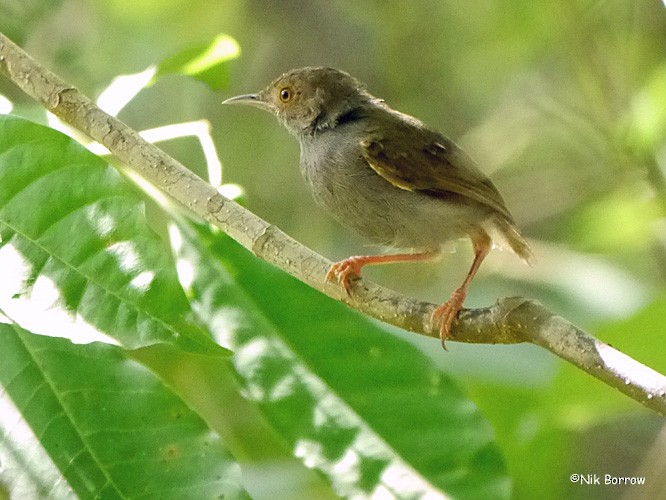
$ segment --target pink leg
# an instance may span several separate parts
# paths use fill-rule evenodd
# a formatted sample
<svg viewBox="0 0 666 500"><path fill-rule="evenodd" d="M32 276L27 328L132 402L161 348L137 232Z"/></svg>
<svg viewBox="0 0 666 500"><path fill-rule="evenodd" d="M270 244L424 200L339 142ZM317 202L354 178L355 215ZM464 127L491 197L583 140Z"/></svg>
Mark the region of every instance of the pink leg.
<svg viewBox="0 0 666 500"><path fill-rule="evenodd" d="M383 264L401 262L432 260L439 254L439 251L429 251L427 252L402 254L398 254L367 256L353 256L345 259L332 265L326 276L327 282L335 279L343 286L348 295L350 294L351 284L351 280L360 277L362 268L367 265Z"/></svg>
<svg viewBox="0 0 666 500"><path fill-rule="evenodd" d="M488 254L491 248L491 239L484 231L472 237L475 253L475 257L469 272L461 286L452 293L448 301L433 311L433 322L441 321L440 332L440 336L443 348L446 349L445 341L449 336L452 324L462 307L467 293L467 289L484 259Z"/></svg>

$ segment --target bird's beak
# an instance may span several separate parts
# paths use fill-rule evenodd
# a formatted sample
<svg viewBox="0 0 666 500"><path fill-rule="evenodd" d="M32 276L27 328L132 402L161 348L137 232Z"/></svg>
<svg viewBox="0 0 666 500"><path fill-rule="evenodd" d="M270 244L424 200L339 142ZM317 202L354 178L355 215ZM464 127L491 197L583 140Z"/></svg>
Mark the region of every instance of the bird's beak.
<svg viewBox="0 0 666 500"><path fill-rule="evenodd" d="M272 109L271 105L263 99L262 94L258 93L254 94L246 94L232 97L223 101L222 104L242 104L254 106L263 109Z"/></svg>

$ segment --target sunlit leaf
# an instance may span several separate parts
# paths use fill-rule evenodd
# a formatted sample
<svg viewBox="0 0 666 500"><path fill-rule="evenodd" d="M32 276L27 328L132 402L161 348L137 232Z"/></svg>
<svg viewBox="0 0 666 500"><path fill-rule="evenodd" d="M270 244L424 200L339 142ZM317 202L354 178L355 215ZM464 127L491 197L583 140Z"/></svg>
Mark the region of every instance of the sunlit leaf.
<svg viewBox="0 0 666 500"><path fill-rule="evenodd" d="M120 348L103 344L75 345L66 340L33 335L13 325L0 324L0 480L1 487L13 498L236 498L244 496L240 483L240 469L217 436L188 406L145 367L127 358Z"/></svg>
<svg viewBox="0 0 666 500"><path fill-rule="evenodd" d="M661 213L658 203L653 199L644 199L643 192L633 186L629 186L612 193L608 193L603 197L581 208L561 224L560 231L565 234L570 241L574 241L583 248L592 252L607 252L611 250L630 251L637 251L644 248L647 242L651 240L654 230L654 225Z"/></svg>
<svg viewBox="0 0 666 500"><path fill-rule="evenodd" d="M240 48L237 42L230 36L221 33L210 43L188 48L172 56L158 64L158 69L153 82L162 76L175 73L191 76L205 83L214 90L219 90L227 87L228 79L227 62L240 56Z"/></svg>
<svg viewBox="0 0 666 500"><path fill-rule="evenodd" d="M224 352L194 322L189 304L178 283L173 264L163 243L147 225L143 204L115 170L68 137L51 129L12 116L0 116L0 285L0 308L25 328L46 335L67 337L81 343L97 340L132 347L168 342L184 349L207 353Z"/></svg>
<svg viewBox="0 0 666 500"><path fill-rule="evenodd" d="M632 101L629 129L629 139L632 146L644 151L649 151L653 150L666 142L666 64L662 64L653 73L645 86L638 91Z"/></svg>
<svg viewBox="0 0 666 500"><path fill-rule="evenodd" d="M234 363L247 397L257 402L275 428L307 466L324 472L338 494L404 498L441 498L442 493L459 498L507 498L510 484L498 449L493 440L493 432L475 407L449 378L435 369L421 353L342 305L327 298L289 276L259 261L224 235L195 234L186 229L187 237L175 232L179 271L198 313L224 345L235 351ZM196 241L205 240L208 247L202 249ZM441 349L435 340L432 348Z"/></svg>

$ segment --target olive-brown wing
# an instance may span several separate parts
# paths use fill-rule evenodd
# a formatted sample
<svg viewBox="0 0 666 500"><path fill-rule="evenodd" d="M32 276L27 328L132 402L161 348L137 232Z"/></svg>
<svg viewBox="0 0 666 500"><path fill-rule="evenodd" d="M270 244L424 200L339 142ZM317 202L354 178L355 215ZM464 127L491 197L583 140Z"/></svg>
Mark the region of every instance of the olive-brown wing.
<svg viewBox="0 0 666 500"><path fill-rule="evenodd" d="M476 166L469 156L450 140L436 132L410 124L400 124L400 126L386 127L383 132L372 131L361 143L363 156L369 165L375 172L398 188L421 192L432 197L447 198L454 194L466 197L492 209L503 216L509 221L513 220L500 194L492 183Z"/></svg>

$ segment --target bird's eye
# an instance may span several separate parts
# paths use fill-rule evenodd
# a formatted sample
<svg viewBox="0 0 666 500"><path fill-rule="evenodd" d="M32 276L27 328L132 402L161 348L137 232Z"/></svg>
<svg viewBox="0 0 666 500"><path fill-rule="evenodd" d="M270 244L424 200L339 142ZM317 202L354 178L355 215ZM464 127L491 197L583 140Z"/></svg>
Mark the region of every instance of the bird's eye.
<svg viewBox="0 0 666 500"><path fill-rule="evenodd" d="M284 103L285 103L291 100L293 94L292 93L291 89L287 87L286 87L282 89L281 88L279 95L280 100Z"/></svg>

